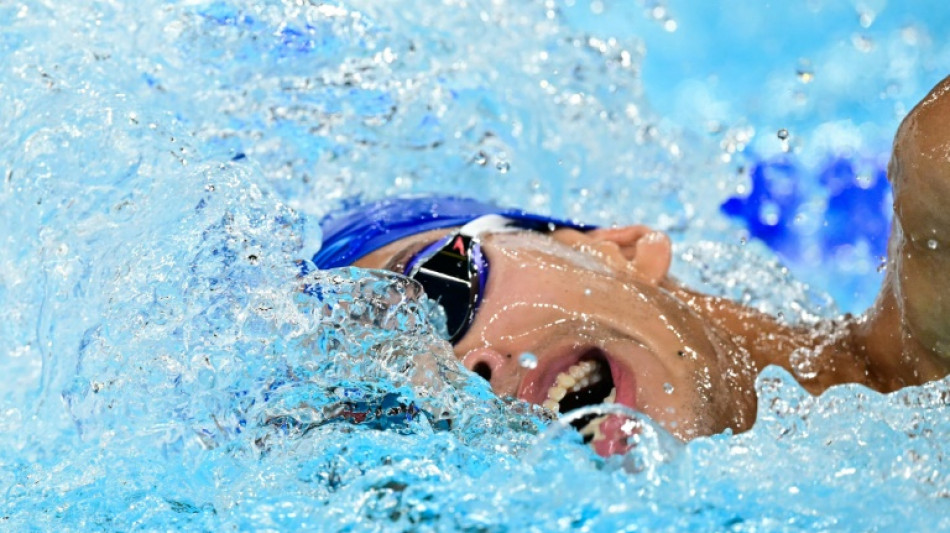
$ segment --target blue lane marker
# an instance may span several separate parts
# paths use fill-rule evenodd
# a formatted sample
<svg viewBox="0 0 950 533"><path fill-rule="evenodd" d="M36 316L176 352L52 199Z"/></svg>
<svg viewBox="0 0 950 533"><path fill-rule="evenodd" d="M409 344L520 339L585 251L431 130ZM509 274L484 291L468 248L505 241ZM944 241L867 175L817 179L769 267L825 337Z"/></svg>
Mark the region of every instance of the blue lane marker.
<svg viewBox="0 0 950 533"><path fill-rule="evenodd" d="M885 256L891 218L891 193L884 164L858 161L845 157L830 158L818 171L816 176L791 157L781 156L754 162L750 171L751 189L747 196L730 198L720 205L720 210L727 215L742 220L752 237L761 240L785 259L794 263L800 258L807 245L816 243L820 246L822 258L833 259L842 247L867 246L868 252L873 258ZM803 213L806 200L814 203L815 198L824 200L824 211ZM821 217L816 229L796 222L800 215Z"/></svg>

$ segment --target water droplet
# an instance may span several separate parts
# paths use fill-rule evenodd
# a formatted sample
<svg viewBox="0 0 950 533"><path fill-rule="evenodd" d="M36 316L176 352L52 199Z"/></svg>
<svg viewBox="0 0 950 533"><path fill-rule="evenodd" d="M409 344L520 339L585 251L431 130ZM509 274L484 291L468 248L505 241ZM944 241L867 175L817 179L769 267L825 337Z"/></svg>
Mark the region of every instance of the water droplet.
<svg viewBox="0 0 950 533"><path fill-rule="evenodd" d="M525 352L520 355L518 360L521 367L529 369L533 369L537 367L538 362L537 357L533 354L529 352Z"/></svg>
<svg viewBox="0 0 950 533"><path fill-rule="evenodd" d="M860 52L867 53L874 49L874 42L869 36L857 34L852 37L852 43L855 48Z"/></svg>
<svg viewBox="0 0 950 533"><path fill-rule="evenodd" d="M817 355L811 350L803 348L798 348L789 357L789 362L795 375L801 380L810 380L816 378L819 373Z"/></svg>
<svg viewBox="0 0 950 533"><path fill-rule="evenodd" d="M506 174L509 170L511 165L507 162L501 161L496 164L496 169L502 174Z"/></svg>
<svg viewBox="0 0 950 533"><path fill-rule="evenodd" d="M484 166L487 164L489 159L487 154L480 150L473 160L477 165Z"/></svg>
<svg viewBox="0 0 950 533"><path fill-rule="evenodd" d="M901 31L901 37L904 42L909 45L914 46L918 44L920 35L916 27L912 25L908 25L903 27Z"/></svg>
<svg viewBox="0 0 950 533"><path fill-rule="evenodd" d="M855 183L859 188L864 189L869 189L875 184L876 180L874 174L866 172L861 172L856 175L854 179Z"/></svg>
<svg viewBox="0 0 950 533"><path fill-rule="evenodd" d="M674 387L672 384L668 383L664 383L663 388L663 389L666 394L672 394L674 391Z"/></svg>
<svg viewBox="0 0 950 533"><path fill-rule="evenodd" d="M789 137L789 133L787 129L783 128L782 128L777 131L777 137L781 140L787 140Z"/></svg>
<svg viewBox="0 0 950 533"><path fill-rule="evenodd" d="M928 239L927 244L928 248L932 250L936 250L938 247L938 242L934 239Z"/></svg>
<svg viewBox="0 0 950 533"><path fill-rule="evenodd" d="M781 216L781 207L774 202L766 201L760 206L759 215L759 219L761 223L767 226L775 226L780 222Z"/></svg>

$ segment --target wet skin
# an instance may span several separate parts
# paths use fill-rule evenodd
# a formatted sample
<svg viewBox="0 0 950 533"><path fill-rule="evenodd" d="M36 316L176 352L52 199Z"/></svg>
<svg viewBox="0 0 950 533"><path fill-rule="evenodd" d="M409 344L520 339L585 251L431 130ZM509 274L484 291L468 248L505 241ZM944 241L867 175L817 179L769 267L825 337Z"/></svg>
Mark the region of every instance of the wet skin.
<svg viewBox="0 0 950 533"><path fill-rule="evenodd" d="M799 349L815 355L814 376L801 382L813 394L839 383L860 383L883 392L940 378L950 372L950 238L943 235L950 227L950 141L950 78L943 81L906 117L897 134L889 175L895 194L895 221L889 246L888 271L876 304L860 317L847 316L817 325L791 326L725 299L700 294L678 284L668 276L671 254L669 237L644 226L599 229L584 233L565 228L549 235L531 232L483 234L483 249L491 263L491 276L474 323L453 349L464 365L485 377L499 396L515 396L537 404L543 403L559 375L581 359L595 359L606 363L617 391L616 402L641 410L683 440L726 430L744 431L754 422L756 398L753 383L758 372L771 363L791 369L790 358ZM405 255L451 231L437 230L405 238L361 258L355 266L403 271ZM518 356L526 351L536 355L538 363L532 370L519 364Z"/></svg>

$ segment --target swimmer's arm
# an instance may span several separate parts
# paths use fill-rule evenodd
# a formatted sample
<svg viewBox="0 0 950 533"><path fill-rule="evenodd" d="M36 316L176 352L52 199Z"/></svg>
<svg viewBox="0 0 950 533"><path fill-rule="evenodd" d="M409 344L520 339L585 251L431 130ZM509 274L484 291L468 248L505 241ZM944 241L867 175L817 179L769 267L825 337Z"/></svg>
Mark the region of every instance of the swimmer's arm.
<svg viewBox="0 0 950 533"><path fill-rule="evenodd" d="M950 77L940 83L903 121L896 136L888 174L894 193L894 222L889 245L888 272L877 302L868 312L859 332L863 350L875 371L902 384L913 384L943 377L950 369Z"/></svg>

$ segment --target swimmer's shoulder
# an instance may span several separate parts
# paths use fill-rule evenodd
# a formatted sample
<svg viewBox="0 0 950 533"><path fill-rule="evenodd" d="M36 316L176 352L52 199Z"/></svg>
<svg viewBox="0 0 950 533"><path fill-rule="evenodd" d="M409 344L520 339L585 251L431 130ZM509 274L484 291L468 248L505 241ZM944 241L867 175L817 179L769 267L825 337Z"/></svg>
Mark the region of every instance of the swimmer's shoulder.
<svg viewBox="0 0 950 533"><path fill-rule="evenodd" d="M950 76L939 83L905 118L897 132L888 174L894 193L894 221L889 246L886 278L879 299L867 315L864 336L871 341L866 347L870 360L892 371L909 371L921 381L940 378L950 372L950 208Z"/></svg>

